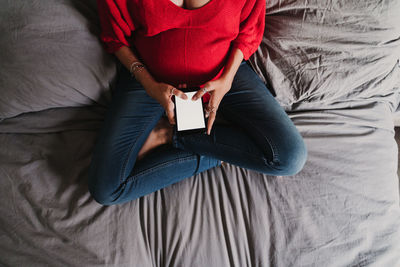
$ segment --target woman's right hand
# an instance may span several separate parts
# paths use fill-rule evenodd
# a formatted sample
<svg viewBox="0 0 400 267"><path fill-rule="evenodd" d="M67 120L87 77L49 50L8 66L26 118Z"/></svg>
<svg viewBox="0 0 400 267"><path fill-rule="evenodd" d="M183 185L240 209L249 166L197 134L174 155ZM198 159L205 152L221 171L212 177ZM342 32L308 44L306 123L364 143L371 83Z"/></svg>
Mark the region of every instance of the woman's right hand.
<svg viewBox="0 0 400 267"><path fill-rule="evenodd" d="M188 99L187 95L183 92L172 85L167 84L162 82L155 82L149 87L151 88L146 88L149 95L158 101L163 108L164 108L170 124L175 124L174 105L173 101L172 100L173 95L174 95L181 98L185 100ZM181 87L182 85L178 86Z"/></svg>

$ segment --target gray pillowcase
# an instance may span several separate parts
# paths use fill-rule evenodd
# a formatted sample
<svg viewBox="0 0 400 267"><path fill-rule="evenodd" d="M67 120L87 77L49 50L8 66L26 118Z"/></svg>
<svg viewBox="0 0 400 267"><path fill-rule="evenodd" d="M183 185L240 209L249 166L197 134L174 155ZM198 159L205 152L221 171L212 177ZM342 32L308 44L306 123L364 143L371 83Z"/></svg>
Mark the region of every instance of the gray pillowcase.
<svg viewBox="0 0 400 267"><path fill-rule="evenodd" d="M31 112L60 107L73 107L98 104L105 105L110 98L110 87L116 74L115 57L106 53L103 48L98 36L100 29L97 13L95 0L85 1L68 1L64 0L42 1L35 0L13 1L0 0L0 119L9 118L27 112Z"/></svg>
<svg viewBox="0 0 400 267"><path fill-rule="evenodd" d="M294 110L304 108L330 108L339 102L342 107L351 107L356 101L371 100L377 101L399 91L400 69L399 61L400 57L400 1L396 0L381 1L365 0L330 1L326 0L298 1L288 0L267 0L266 25L264 38L258 50L250 60L254 68L275 93L278 101L288 110Z"/></svg>

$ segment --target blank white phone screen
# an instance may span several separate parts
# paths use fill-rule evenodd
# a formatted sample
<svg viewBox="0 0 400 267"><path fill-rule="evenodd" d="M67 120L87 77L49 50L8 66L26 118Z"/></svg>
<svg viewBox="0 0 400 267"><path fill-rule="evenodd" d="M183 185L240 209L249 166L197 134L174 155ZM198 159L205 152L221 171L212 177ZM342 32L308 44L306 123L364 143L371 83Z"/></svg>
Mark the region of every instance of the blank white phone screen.
<svg viewBox="0 0 400 267"><path fill-rule="evenodd" d="M178 131L186 130L195 129L205 128L205 123L202 106L202 99L200 98L195 101L191 100L192 96L197 92L186 92L187 100L184 100L178 97L175 97L176 112L177 120Z"/></svg>

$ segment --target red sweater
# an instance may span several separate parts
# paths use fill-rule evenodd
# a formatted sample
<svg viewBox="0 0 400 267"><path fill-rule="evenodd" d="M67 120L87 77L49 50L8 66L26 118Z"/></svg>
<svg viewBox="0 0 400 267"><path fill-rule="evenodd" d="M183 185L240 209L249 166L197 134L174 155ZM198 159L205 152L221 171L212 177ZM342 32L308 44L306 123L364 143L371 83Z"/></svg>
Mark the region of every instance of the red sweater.
<svg viewBox="0 0 400 267"><path fill-rule="evenodd" d="M214 80L221 75L231 48L237 48L242 50L245 61L255 52L261 42L264 31L266 0L211 0L205 5L197 9L190 10L179 7L169 0L97 0L102 32L100 36L107 52L113 53L123 46L129 46L146 66L149 71L156 80L168 83L176 86L180 83L186 83L190 86L200 86L210 80Z"/></svg>

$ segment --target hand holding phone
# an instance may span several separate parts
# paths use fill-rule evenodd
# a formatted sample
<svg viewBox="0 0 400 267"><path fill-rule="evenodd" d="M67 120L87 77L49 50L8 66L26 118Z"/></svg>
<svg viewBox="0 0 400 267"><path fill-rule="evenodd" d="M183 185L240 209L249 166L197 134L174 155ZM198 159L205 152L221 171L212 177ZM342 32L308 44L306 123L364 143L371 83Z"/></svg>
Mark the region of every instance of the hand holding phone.
<svg viewBox="0 0 400 267"><path fill-rule="evenodd" d="M184 93L189 97L185 100L178 97L174 96L175 109L176 127L177 131L181 133L206 132L206 120L203 105L202 98L192 101L192 96L197 92L198 88L188 88Z"/></svg>

